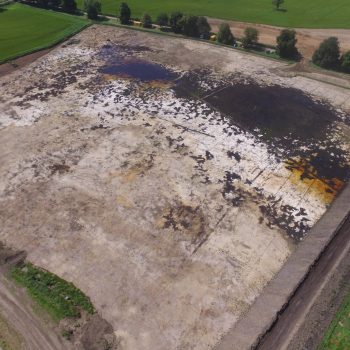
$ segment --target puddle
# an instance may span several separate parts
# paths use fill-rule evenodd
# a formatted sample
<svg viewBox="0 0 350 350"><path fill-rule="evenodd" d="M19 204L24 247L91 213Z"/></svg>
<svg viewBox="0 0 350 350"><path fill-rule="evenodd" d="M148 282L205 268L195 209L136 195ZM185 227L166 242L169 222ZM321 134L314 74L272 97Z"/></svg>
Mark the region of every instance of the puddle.
<svg viewBox="0 0 350 350"><path fill-rule="evenodd" d="M144 82L157 81L170 81L175 78L175 74L169 70L164 67L160 65L143 60L134 58L130 58L128 59L122 59L118 62L110 63L101 68L99 71L104 74L113 75L123 78L127 78L136 79Z"/></svg>
<svg viewBox="0 0 350 350"><path fill-rule="evenodd" d="M178 75L163 66L137 57L130 57L130 55L145 51L144 47L128 47L128 48L110 45L106 45L100 50L100 55L107 63L98 71L104 74L118 77L138 80L144 82L150 82L157 81L166 82L174 80ZM123 56L127 53L127 57Z"/></svg>

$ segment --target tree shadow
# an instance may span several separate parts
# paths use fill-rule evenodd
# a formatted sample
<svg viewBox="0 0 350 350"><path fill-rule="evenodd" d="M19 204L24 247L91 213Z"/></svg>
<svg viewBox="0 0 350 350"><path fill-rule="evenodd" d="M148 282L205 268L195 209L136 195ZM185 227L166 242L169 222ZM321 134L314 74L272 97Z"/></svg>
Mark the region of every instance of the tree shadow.
<svg viewBox="0 0 350 350"><path fill-rule="evenodd" d="M101 15L99 15L97 19L94 20L97 22L105 22L109 21L109 18L105 16Z"/></svg>
<svg viewBox="0 0 350 350"><path fill-rule="evenodd" d="M276 9L276 11L284 13L289 11L288 10L283 8L278 8L280 9Z"/></svg>

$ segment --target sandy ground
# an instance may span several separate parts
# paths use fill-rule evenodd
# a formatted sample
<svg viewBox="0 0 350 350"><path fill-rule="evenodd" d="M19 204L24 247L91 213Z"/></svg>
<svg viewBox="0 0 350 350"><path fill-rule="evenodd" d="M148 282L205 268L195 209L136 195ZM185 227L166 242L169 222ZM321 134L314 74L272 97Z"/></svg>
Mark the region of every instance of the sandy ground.
<svg viewBox="0 0 350 350"><path fill-rule="evenodd" d="M350 30L346 29L312 29L296 28L298 42L297 46L302 55L307 59L311 59L314 52L319 46L322 41L331 36L335 36L338 37L342 51L350 50ZM276 45L276 38L279 34L282 28L260 24L255 24L232 21L226 21L214 18L208 18L210 24L212 28L213 32L217 32L221 22L228 22L234 35L239 38L244 36L244 29L248 27L253 27L259 29L259 42L270 45Z"/></svg>
<svg viewBox="0 0 350 350"><path fill-rule="evenodd" d="M21 347L13 347L13 349L18 349L35 350L39 349L56 350L68 349L70 348L68 343L64 343L57 335L55 331L42 321L38 316L34 314L29 305L29 299L23 290L18 290L3 276L1 271L0 276L0 306L1 314L9 325L10 323L17 334L17 336L15 336L21 340L13 341L8 343L9 346L18 346L18 342Z"/></svg>
<svg viewBox="0 0 350 350"><path fill-rule="evenodd" d="M5 63L0 65L0 77L13 72L16 70L21 68L25 66L39 58L47 54L52 49L44 49L46 50L41 50L31 54L26 55L10 61L11 62Z"/></svg>
<svg viewBox="0 0 350 350"><path fill-rule="evenodd" d="M27 251L29 260L73 282L89 296L102 316L111 323L122 349L143 350L186 349L211 349L224 333L230 329L282 266L297 244L326 210L347 178L349 155L349 94L347 90L297 76L285 77L277 73L285 68L284 64L197 42L163 37L108 27L91 27L25 68L1 78L0 140L0 214L2 222L0 239L9 245ZM247 118L261 110L284 116L286 122L264 125L247 123ZM309 118L317 128L299 123L289 109ZM142 78L130 78L130 72L141 74ZM129 72L114 72L132 66ZM295 104L286 108L291 99ZM278 106L277 101L282 101L282 110Z"/></svg>

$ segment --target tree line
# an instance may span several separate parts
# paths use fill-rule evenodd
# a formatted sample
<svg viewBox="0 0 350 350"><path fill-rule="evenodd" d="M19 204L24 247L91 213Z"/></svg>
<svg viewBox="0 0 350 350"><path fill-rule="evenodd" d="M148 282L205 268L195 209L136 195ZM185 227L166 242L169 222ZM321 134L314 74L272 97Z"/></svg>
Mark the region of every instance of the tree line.
<svg viewBox="0 0 350 350"><path fill-rule="evenodd" d="M340 71L350 73L350 51L341 54L340 46L338 38L334 37L329 37L323 41L315 51L312 57L312 62L316 65L326 69L331 69ZM277 37L277 51L279 55L283 58L292 59L296 59L301 56L298 52L296 45L297 42L296 33L294 30L286 29L282 30L280 36Z"/></svg>
<svg viewBox="0 0 350 350"><path fill-rule="evenodd" d="M75 1L76 0L29 0L30 3L44 8L51 8L57 10L57 9L61 9L66 12L71 13L73 13L77 11L77 5Z"/></svg>
<svg viewBox="0 0 350 350"><path fill-rule="evenodd" d="M206 18L202 16L186 15L178 11L170 13L169 17L167 13L160 13L156 18L155 23L162 28L168 28L173 32L177 34L182 34L186 36L204 39L209 39L211 34L211 27ZM312 59L313 63L324 68L341 70L350 73L350 50L341 56L338 38L332 37L325 40L315 52ZM301 56L298 51L296 45L297 44L296 31L289 29L283 29L280 34L276 39L277 44L276 49L278 55L283 58L295 60L299 59ZM226 23L221 23L216 38L217 42L227 45L236 45L236 40L228 24ZM259 31L255 28L249 27L245 29L243 38L241 40L243 48L250 48L258 43ZM121 24L127 25L131 23L131 10L126 2L121 2L119 10L119 17ZM93 18L89 13L88 9L96 7L94 14L96 18L101 10L101 6L98 0L85 0L85 3L89 3L85 7L88 13L88 18ZM145 13L141 19L141 25L145 28L152 28L153 20L149 14ZM277 10L284 1L273 1ZM61 0L64 1L75 1L73 0Z"/></svg>
<svg viewBox="0 0 350 350"><path fill-rule="evenodd" d="M202 16L186 15L179 11L175 11L169 15L166 13L160 13L154 23L148 12L144 14L141 19L141 25L145 28L152 28L153 23L157 24L161 29L166 30L168 29L177 34L181 34L190 37L205 39L209 39L211 35L211 27L206 18ZM330 37L322 42L319 47L314 53L312 59L313 63L323 68L338 70L350 73L350 50L341 55L339 42L336 37ZM293 29L283 29L280 34L276 39L277 44L276 49L278 55L283 58L296 60L301 57L296 46L297 42L296 33ZM30 2L42 7L61 9L67 12L73 13L77 11L77 5L75 0L33 0ZM227 45L237 45L236 39L227 23L221 23L216 38L217 42ZM252 48L258 43L259 31L255 28L249 27L245 29L243 38L241 38L241 43L244 48ZM88 18L97 20L102 8L100 0L84 0L84 7ZM119 9L119 19L121 24L126 25L131 24L131 10L126 2L121 2ZM278 10L283 1L273 1Z"/></svg>
<svg viewBox="0 0 350 350"><path fill-rule="evenodd" d="M209 40L211 33L211 27L206 17L202 16L186 15L179 11L174 11L169 15L166 13L160 13L156 18L154 22L148 13L144 14L141 19L141 25L145 28L152 28L153 23L161 27L162 31L168 29L177 34L181 34L190 37L199 38ZM228 24L224 23L220 24L218 33L215 39L220 43L228 45L235 45L236 40ZM254 28L247 28L242 42L244 47L248 47L258 42L258 31ZM121 24L126 25L131 24L131 11L127 3L123 2L120 6L119 13L119 17Z"/></svg>
<svg viewBox="0 0 350 350"><path fill-rule="evenodd" d="M50 8L56 10L61 10L65 12L74 14L74 13L78 12L77 4L75 0L29 0L28 2L37 6L45 8ZM84 0L84 9L87 13L87 17L90 19L96 20L101 12L102 6L100 0Z"/></svg>

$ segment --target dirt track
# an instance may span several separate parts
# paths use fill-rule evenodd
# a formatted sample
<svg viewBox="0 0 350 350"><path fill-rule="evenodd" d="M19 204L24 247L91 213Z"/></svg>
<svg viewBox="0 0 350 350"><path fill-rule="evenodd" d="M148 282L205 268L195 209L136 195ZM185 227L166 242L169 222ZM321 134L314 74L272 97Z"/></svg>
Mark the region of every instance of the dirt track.
<svg viewBox="0 0 350 350"><path fill-rule="evenodd" d="M342 29L309 29L300 28L296 29L298 42L297 45L300 51L305 58L310 59L315 50L323 40L331 36L335 36L339 39L342 51L350 50L350 30ZM276 38L282 28L260 24L255 24L232 21L226 21L209 17L209 22L214 32L217 32L220 23L225 22L229 23L234 36L238 37L242 37L246 27L254 27L258 29L260 34L259 39L260 42L265 44L272 45L276 45Z"/></svg>
<svg viewBox="0 0 350 350"><path fill-rule="evenodd" d="M291 300L288 306L272 329L257 348L258 350L283 349L289 349L289 346L303 322L308 316L310 309L320 294L332 275L338 268L341 261L348 256L350 248L350 217L348 217L336 236L322 255L316 266L311 271L309 275ZM331 286L329 293L334 295L334 290L335 286Z"/></svg>
<svg viewBox="0 0 350 350"><path fill-rule="evenodd" d="M25 350L55 350L70 349L69 344L65 342L64 345L62 341L52 329L46 325L44 326L37 316L33 314L33 313L28 306L28 298L20 291L15 291L5 277L0 272L0 308L3 316L22 337L25 341Z"/></svg>

